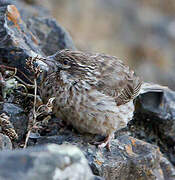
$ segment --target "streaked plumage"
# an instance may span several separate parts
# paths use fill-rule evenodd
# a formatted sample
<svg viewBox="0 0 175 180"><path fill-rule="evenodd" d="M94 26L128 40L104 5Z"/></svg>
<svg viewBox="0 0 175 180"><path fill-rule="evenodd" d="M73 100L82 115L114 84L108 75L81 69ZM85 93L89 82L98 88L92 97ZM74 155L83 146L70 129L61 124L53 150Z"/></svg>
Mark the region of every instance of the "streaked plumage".
<svg viewBox="0 0 175 180"><path fill-rule="evenodd" d="M51 74L47 76L41 89L43 99L47 99L51 97L56 97L55 105L53 110L56 115L72 125L78 130L82 132L88 132L88 133L105 135L111 137L115 131L120 129L126 126L128 122L132 119L134 110L133 100L139 93L141 86L141 81L128 66L123 63L122 61L115 57L96 53L85 53L77 51L63 50L48 58L48 62L51 66L50 70Z"/></svg>

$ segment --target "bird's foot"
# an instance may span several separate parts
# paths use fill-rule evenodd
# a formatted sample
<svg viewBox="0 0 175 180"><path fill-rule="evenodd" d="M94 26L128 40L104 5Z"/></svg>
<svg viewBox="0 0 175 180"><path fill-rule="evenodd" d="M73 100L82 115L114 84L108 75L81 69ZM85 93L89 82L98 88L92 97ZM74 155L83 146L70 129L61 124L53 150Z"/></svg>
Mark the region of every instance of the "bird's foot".
<svg viewBox="0 0 175 180"><path fill-rule="evenodd" d="M111 147L110 149L111 144L112 143L110 143L113 138L114 138L114 134L110 135L109 135L103 140L105 141L99 142L97 143L96 141L96 145L98 145L98 149L99 148L101 149L105 147L108 151L111 151Z"/></svg>

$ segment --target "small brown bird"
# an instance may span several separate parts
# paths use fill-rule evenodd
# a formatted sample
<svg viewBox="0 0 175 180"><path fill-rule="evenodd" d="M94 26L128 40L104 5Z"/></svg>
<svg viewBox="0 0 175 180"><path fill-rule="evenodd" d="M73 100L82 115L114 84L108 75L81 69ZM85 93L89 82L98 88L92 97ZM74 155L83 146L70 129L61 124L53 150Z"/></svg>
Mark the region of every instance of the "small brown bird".
<svg viewBox="0 0 175 180"><path fill-rule="evenodd" d="M106 137L105 141L99 145L102 147L109 146L110 141L113 136L115 131L127 126L126 125L133 117L134 108L133 99L139 94L142 84L140 78L136 76L132 70L116 57L95 53L85 53L77 51L65 50L61 50L54 55L49 57L47 63L50 64L50 70L52 73L45 78L41 89L43 99L47 100L52 97L56 98L53 112L59 117L70 124L81 132L85 132L95 134L105 135Z"/></svg>

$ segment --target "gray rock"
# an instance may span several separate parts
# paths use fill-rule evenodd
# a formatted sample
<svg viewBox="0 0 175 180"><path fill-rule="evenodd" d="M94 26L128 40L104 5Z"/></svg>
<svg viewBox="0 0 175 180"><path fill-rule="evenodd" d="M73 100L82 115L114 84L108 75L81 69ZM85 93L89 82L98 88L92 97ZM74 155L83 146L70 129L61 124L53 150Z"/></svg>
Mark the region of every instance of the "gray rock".
<svg viewBox="0 0 175 180"><path fill-rule="evenodd" d="M26 8L26 10L22 5L19 9L14 5L14 1L8 1L12 4L6 5L10 3L5 3L1 0L0 3L0 60L0 64L2 64L15 67L19 70L28 75L30 74L26 67L26 63L25 59L30 56L34 57L38 55L41 57L45 57L52 54L61 49L67 48L71 49L75 49L72 40L67 31L63 28L52 18L42 18L44 19L29 16L29 14L33 14L35 13L30 13L30 9ZM21 73L17 75L24 78ZM21 4L17 3L18 7ZM23 11L20 13L20 9Z"/></svg>
<svg viewBox="0 0 175 180"><path fill-rule="evenodd" d="M60 131L60 135L56 136L45 137L41 137L37 140L37 144L44 144L50 142L60 144L64 143L73 144L79 147L84 153L94 174L103 177L107 180L112 180L116 179L129 180L143 179L145 180L158 179L162 180L174 177L175 178L174 174L175 170L169 161L165 158L166 162L168 162L166 169L162 159L162 155L160 152L158 147L145 142L126 135L117 137L116 139L112 141L111 152L109 152L105 149L98 149L93 145L89 144L90 140L95 141L93 138L88 135L83 135L72 132L67 130ZM172 169L168 174L166 171L168 167ZM164 178L165 175L168 178Z"/></svg>
<svg viewBox="0 0 175 180"><path fill-rule="evenodd" d="M159 146L162 152L164 152L169 159L174 165L175 163L175 92L170 90L171 89L167 89L162 92L148 93L142 95L137 99L136 106L136 111L135 116L132 122L130 122L130 130L132 133L132 135L140 139L142 139L148 142L153 143Z"/></svg>
<svg viewBox="0 0 175 180"><path fill-rule="evenodd" d="M32 148L24 150L6 151L0 152L0 180L17 180L22 179L31 180L40 180L38 179L47 180L93 180L94 178L86 160L83 154L77 147L73 146L65 145L60 146L53 144L49 144L51 145L46 145L42 147Z"/></svg>
<svg viewBox="0 0 175 180"><path fill-rule="evenodd" d="M12 149L12 145L11 141L8 136L5 135L0 133L0 150L3 150Z"/></svg>
<svg viewBox="0 0 175 180"><path fill-rule="evenodd" d="M23 108L18 105L11 103L3 103L1 107L0 108L1 111L4 112L10 116L10 121L13 125L15 130L18 135L18 141L22 140L27 131L28 119L23 109Z"/></svg>
<svg viewBox="0 0 175 180"><path fill-rule="evenodd" d="M38 46L45 55L48 56L55 54L58 50L65 49L76 49L70 36L68 32L62 27L53 19L49 18L41 18L33 17L27 21L27 26L32 33L37 37L38 41Z"/></svg>
<svg viewBox="0 0 175 180"><path fill-rule="evenodd" d="M161 157L160 161L160 165L162 169L164 176L165 179L168 180L174 180L175 178L175 169L173 165L164 157Z"/></svg>
<svg viewBox="0 0 175 180"><path fill-rule="evenodd" d="M94 176L94 180L105 180L105 179L99 176Z"/></svg>

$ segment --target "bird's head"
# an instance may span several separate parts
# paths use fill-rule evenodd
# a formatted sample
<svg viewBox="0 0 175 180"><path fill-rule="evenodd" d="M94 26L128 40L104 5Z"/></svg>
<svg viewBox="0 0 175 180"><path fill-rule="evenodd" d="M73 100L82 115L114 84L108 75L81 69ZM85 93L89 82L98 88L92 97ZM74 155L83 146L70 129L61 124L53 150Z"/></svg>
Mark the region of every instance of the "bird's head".
<svg viewBox="0 0 175 180"><path fill-rule="evenodd" d="M91 76L93 73L95 69L95 65L90 59L89 61L87 55L84 54L77 51L66 50L62 50L60 51L59 51L55 54L52 56L48 57L48 61L49 59L52 63L53 62L52 68L54 68L54 72L55 71L59 72L65 75L66 74L68 78L73 78L81 79L82 77L85 78L85 76Z"/></svg>

